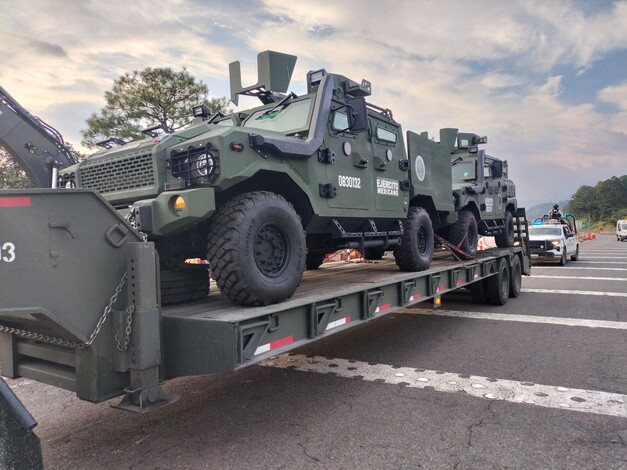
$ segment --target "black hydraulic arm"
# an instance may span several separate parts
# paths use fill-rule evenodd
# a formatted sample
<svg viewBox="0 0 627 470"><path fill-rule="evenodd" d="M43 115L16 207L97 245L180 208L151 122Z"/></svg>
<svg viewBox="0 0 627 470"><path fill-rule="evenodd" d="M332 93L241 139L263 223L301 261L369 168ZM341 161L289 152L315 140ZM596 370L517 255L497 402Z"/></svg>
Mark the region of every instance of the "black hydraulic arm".
<svg viewBox="0 0 627 470"><path fill-rule="evenodd" d="M62 136L56 129L31 114L16 101L4 88L0 87L0 147L4 148L28 175L37 187L47 187L56 186L56 176L58 169L67 167L76 163L76 158L65 144Z"/></svg>

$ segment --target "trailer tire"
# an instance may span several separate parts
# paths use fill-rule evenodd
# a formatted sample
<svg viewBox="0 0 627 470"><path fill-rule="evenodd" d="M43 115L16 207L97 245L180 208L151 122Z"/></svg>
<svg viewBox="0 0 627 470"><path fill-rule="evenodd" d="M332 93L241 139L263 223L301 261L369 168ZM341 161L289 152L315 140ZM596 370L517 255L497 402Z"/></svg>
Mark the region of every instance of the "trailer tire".
<svg viewBox="0 0 627 470"><path fill-rule="evenodd" d="M325 255L324 253L308 253L306 256L306 270L315 270L319 268L324 261Z"/></svg>
<svg viewBox="0 0 627 470"><path fill-rule="evenodd" d="M481 280L471 284L467 287L471 294L472 301L475 303L483 304L487 303L486 296L486 289L485 280Z"/></svg>
<svg viewBox="0 0 627 470"><path fill-rule="evenodd" d="M370 248L365 248L363 252L363 258L366 260L374 261L379 260L381 260L385 254L386 250L384 248L374 247L368 247Z"/></svg>
<svg viewBox="0 0 627 470"><path fill-rule="evenodd" d="M513 217L510 211L505 211L504 220L503 218L504 227L501 233L495 235L495 240L497 247L505 248L513 246L515 234L515 229Z"/></svg>
<svg viewBox="0 0 627 470"><path fill-rule="evenodd" d="M522 269L520 259L516 254L512 260L512 264L510 268L510 279L509 298L515 298L519 296L521 291L522 285Z"/></svg>
<svg viewBox="0 0 627 470"><path fill-rule="evenodd" d="M487 303L495 305L506 305L510 291L510 283L509 268L507 262L504 258L501 258L498 264L497 273L486 279L486 297Z"/></svg>
<svg viewBox="0 0 627 470"><path fill-rule="evenodd" d="M161 305L167 305L181 303L200 299L207 296L209 292L209 274L207 269L160 270Z"/></svg>
<svg viewBox="0 0 627 470"><path fill-rule="evenodd" d="M579 246L577 246L576 249L575 254L570 257L570 260L573 261L578 261L579 257Z"/></svg>
<svg viewBox="0 0 627 470"><path fill-rule="evenodd" d="M463 210L459 212L458 220L449 229L450 242L454 245L459 247L462 251L468 254L469 256L458 254L461 258L468 259L473 258L477 255L478 231L477 221L474 214L468 210Z"/></svg>
<svg viewBox="0 0 627 470"><path fill-rule="evenodd" d="M401 240L401 244L395 247L394 251L394 255L396 263L401 270L410 272L421 271L428 269L432 260L434 245L434 235L431 220L426 210L420 207L410 207L408 213L407 217L403 223L403 227L404 231Z"/></svg>
<svg viewBox="0 0 627 470"><path fill-rule="evenodd" d="M306 261L306 248L304 231L299 218L292 205L281 196L272 192L256 191L236 196L218 209L211 219L211 224L207 237L207 257L217 284L222 293L235 303L248 306L260 306L281 302L292 296L301 281Z"/></svg>

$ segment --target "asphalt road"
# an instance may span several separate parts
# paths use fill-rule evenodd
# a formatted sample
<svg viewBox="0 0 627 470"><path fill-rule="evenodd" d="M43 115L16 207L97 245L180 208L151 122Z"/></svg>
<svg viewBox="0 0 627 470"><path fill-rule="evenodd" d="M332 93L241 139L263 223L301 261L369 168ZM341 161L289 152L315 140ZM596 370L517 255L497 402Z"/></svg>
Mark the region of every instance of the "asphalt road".
<svg viewBox="0 0 627 470"><path fill-rule="evenodd" d="M260 468L289 469L506 468L627 469L627 245L608 235L583 243L580 260L561 267L551 265L533 266L533 277L523 279L523 293L501 308L471 303L469 295L461 292L445 296L440 310L432 311L428 305L405 310L334 335L257 366L228 374L177 379L167 383L166 389L182 396L176 404L142 416L111 409L110 403L95 405L77 400L72 393L24 379L6 380L37 420L46 469L85 468Z"/></svg>

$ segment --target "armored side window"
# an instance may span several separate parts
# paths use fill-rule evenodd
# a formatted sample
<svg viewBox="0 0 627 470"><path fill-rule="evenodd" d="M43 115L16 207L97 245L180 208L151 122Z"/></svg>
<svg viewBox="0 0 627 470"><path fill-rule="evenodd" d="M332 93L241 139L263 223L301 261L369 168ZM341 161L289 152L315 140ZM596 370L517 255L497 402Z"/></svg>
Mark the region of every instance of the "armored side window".
<svg viewBox="0 0 627 470"><path fill-rule="evenodd" d="M348 129L349 125L347 116L345 112L339 111L333 112L333 120L332 125L334 130L342 131Z"/></svg>
<svg viewBox="0 0 627 470"><path fill-rule="evenodd" d="M377 127L376 136L377 134L377 139L387 142L394 143L394 145L397 141L397 135L393 132L388 130L381 127Z"/></svg>

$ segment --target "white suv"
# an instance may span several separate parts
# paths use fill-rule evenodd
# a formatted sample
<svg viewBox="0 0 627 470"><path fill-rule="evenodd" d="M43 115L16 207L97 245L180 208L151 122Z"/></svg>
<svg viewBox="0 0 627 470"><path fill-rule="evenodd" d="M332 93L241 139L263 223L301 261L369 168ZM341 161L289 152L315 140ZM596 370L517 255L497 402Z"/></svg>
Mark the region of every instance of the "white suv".
<svg viewBox="0 0 627 470"><path fill-rule="evenodd" d="M550 224L535 225L529 226L529 231L530 249L532 260L547 261L557 261L561 267L565 265L568 257L573 261L577 261L579 257L579 240L576 234L572 232L569 226L561 223L548 223Z"/></svg>
<svg viewBox="0 0 627 470"><path fill-rule="evenodd" d="M617 240L622 241L627 240L627 220L619 220L617 221L616 230Z"/></svg>

